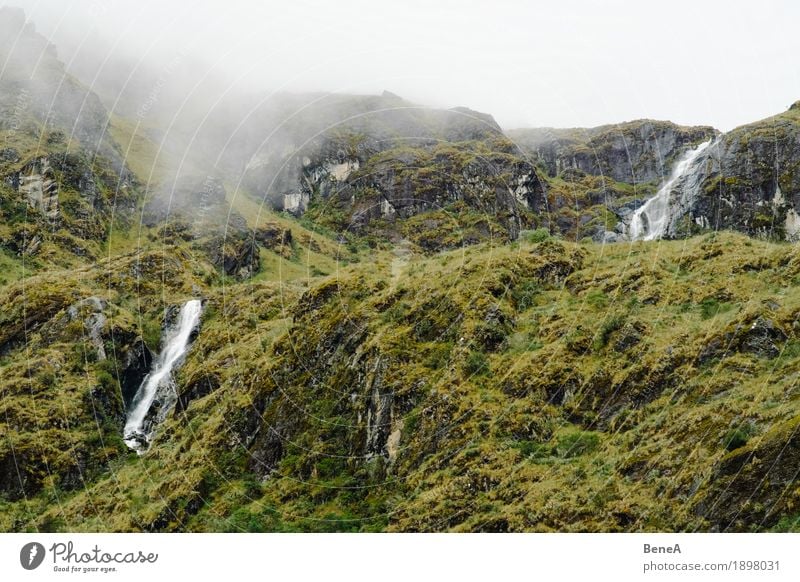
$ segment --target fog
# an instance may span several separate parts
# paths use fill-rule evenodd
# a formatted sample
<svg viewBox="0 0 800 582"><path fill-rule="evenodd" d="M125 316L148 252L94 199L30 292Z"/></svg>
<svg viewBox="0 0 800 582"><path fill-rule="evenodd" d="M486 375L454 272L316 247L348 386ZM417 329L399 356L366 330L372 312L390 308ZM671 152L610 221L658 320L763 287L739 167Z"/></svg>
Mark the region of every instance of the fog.
<svg viewBox="0 0 800 582"><path fill-rule="evenodd" d="M319 91L349 93L379 93L386 89L414 102L437 107L466 106L493 114L502 127L545 126L563 127L590 126L648 117L688 124L709 124L723 130L780 112L800 97L800 78L795 62L800 40L795 32L800 6L788 1L699 3L682 1L657 6L640 2L469 2L417 0L401 2L303 0L298 2L103 0L17 0L6 4L22 7L41 33L54 42L69 71L100 93L109 109L148 115L154 106L177 111L186 95L212 106L218 97L268 91Z"/></svg>

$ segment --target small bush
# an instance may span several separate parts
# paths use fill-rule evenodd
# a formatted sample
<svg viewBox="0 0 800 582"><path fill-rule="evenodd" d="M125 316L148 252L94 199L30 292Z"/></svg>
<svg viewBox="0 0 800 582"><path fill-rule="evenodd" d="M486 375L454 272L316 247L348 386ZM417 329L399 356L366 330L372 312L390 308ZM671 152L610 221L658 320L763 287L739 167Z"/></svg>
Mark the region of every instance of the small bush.
<svg viewBox="0 0 800 582"><path fill-rule="evenodd" d="M465 373L470 376L488 373L490 369L488 358L482 352L472 351L467 357L463 368Z"/></svg>
<svg viewBox="0 0 800 582"><path fill-rule="evenodd" d="M512 291L511 297L517 310L521 312L526 310L534 306L536 302L536 298L541 292L541 286L534 280L526 280L515 286Z"/></svg>
<svg viewBox="0 0 800 582"><path fill-rule="evenodd" d="M536 441L524 440L516 443L517 446L524 457L535 459L541 459L546 458L552 455L552 447L547 443L541 443Z"/></svg>
<svg viewBox="0 0 800 582"><path fill-rule="evenodd" d="M722 303L713 298L703 300L699 305L702 320L710 319L729 310L733 307L730 303Z"/></svg>
<svg viewBox="0 0 800 582"><path fill-rule="evenodd" d="M746 445L753 434L753 426L746 424L728 430L724 435L722 441L723 445L728 451L732 451Z"/></svg>
<svg viewBox="0 0 800 582"><path fill-rule="evenodd" d="M144 321L141 332L145 343L150 350L157 353L159 350L161 341L162 331L160 323L155 321Z"/></svg>
<svg viewBox="0 0 800 582"><path fill-rule="evenodd" d="M505 325L500 321L480 322L475 328L475 338L482 348L488 351L495 351L504 347L507 342L506 338L509 331L509 326Z"/></svg>
<svg viewBox="0 0 800 582"><path fill-rule="evenodd" d="M609 303L608 297L603 291L599 290L594 290L587 294L586 303L591 307L595 309L602 309L607 307Z"/></svg>
<svg viewBox="0 0 800 582"><path fill-rule="evenodd" d="M104 389L109 390L116 390L118 384L116 379L110 374L104 370L98 370L96 373L96 378L98 382Z"/></svg>
<svg viewBox="0 0 800 582"><path fill-rule="evenodd" d="M543 242L550 238L550 234L548 230L544 228L539 228L532 231L523 231L522 235L525 241L529 243L535 244Z"/></svg>
<svg viewBox="0 0 800 582"><path fill-rule="evenodd" d="M452 347L452 344L448 342L442 342L431 345L428 355L423 364L426 367L430 369L438 369L446 366L449 360Z"/></svg>
<svg viewBox="0 0 800 582"><path fill-rule="evenodd" d="M595 351L603 349L608 343L612 333L620 329L624 325L625 319L623 315L613 315L608 317L604 320L595 336L592 346Z"/></svg>
<svg viewBox="0 0 800 582"><path fill-rule="evenodd" d="M405 302L399 301L392 305L382 313L381 318L384 323L395 323L401 321L407 317L409 310L409 306Z"/></svg>
<svg viewBox="0 0 800 582"><path fill-rule="evenodd" d="M526 458L541 460L556 457L564 459L569 459L593 452L598 446L600 442L599 434L593 432L576 430L559 436L555 442L541 443L536 441L526 440L519 441L514 444Z"/></svg>
<svg viewBox="0 0 800 582"><path fill-rule="evenodd" d="M557 443L554 448L554 452L560 457L565 458L572 458L592 452L596 449L600 441L599 437L596 433L587 431L576 431L564 435L558 438Z"/></svg>
<svg viewBox="0 0 800 582"><path fill-rule="evenodd" d="M786 533L796 533L800 532L800 515L795 515L782 517L774 527L772 531Z"/></svg>

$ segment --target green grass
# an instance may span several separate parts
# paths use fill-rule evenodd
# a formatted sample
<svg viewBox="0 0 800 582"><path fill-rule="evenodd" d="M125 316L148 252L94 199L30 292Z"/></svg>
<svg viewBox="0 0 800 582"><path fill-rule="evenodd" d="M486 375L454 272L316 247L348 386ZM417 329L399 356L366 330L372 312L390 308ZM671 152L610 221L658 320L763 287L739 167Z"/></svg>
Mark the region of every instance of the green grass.
<svg viewBox="0 0 800 582"><path fill-rule="evenodd" d="M410 254L403 270L393 270L391 251L357 262L338 262L322 248L303 253L301 244L287 257L262 250L262 273L250 281L203 279L202 257L178 248L167 254L144 250L139 258L115 256L80 272L65 271L27 281L26 317L41 315L44 326L29 335L27 352L13 350L0 361L4 376L3 412L37 427L14 437L18 446L66 473L69 457L48 456L70 446L95 453L88 489L62 488L57 479L46 481L26 502L4 499L1 525L7 529L257 531L486 530L561 531L710 529L724 520L726 509L753 495L752 523L762 523L757 504L762 494L726 477L720 465L754 450L768 467L791 439L792 430L769 430L800 415L791 380L800 371L794 322L800 310L800 292L782 284L799 265L795 248L721 232L717 237L627 245L576 245L558 240L512 245L482 245L432 255ZM202 330L178 376L179 387L213 376L213 389L166 422L151 453L129 457L110 432L103 448L85 391L97 385L106 393L116 385L115 369L87 357L82 325L57 325L65 306L88 294L108 293L120 339L144 329L147 342L157 341L163 305L181 301L199 287L208 301ZM700 368L697 354L734 329L745 329L757 314L789 333L788 341L776 340L783 355L770 359L735 347ZM11 334L23 315L18 283L4 285L2 333ZM391 411L377 450L366 455L368 421L383 397ZM278 450L271 476L257 474L249 459ZM77 424L45 435L40 425L67 412ZM792 529L795 523L776 515L764 519L762 528ZM729 499L712 513L697 513L702 499ZM270 448L266 425L283 430L280 450ZM137 284L112 278L128 272L137 263L143 276ZM40 392L31 395L27 378L32 353ZM761 272L743 268L742 257L760 258ZM782 484L780 472L769 483ZM639 341L625 343L634 331Z"/></svg>

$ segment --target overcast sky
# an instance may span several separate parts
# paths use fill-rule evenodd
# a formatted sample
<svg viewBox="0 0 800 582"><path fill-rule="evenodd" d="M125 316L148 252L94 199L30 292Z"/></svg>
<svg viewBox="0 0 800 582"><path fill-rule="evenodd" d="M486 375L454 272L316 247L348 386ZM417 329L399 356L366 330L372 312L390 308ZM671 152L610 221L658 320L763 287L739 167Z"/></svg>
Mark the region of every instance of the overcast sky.
<svg viewBox="0 0 800 582"><path fill-rule="evenodd" d="M800 3L787 1L670 2L612 1L591 3L566 0L539 2L496 0L484 2L419 0L400 2L349 0L252 1L238 0L14 0L5 4L23 7L40 32L55 41L63 58L92 58L107 54L146 58L157 66L185 53L202 58L213 74L223 76L237 87L370 93L386 89L422 104L447 107L462 105L493 114L503 127L536 126L590 126L646 117L688 124L709 124L724 130L783 111L800 96L800 33Z"/></svg>

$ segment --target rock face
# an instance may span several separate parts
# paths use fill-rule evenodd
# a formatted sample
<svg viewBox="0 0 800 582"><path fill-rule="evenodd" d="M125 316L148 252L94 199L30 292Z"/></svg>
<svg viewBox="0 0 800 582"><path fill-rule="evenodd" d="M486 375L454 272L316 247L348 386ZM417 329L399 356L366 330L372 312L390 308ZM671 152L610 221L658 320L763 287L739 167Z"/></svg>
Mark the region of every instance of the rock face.
<svg viewBox="0 0 800 582"><path fill-rule="evenodd" d="M672 163L690 147L711 139L711 143L692 163L690 170L674 183L669 199L669 216L663 236L670 238L687 236L706 230L732 229L753 236L792 241L800 240L800 174L795 171L800 159L800 107L794 105L785 113L718 135L709 127L682 127L666 122L644 121L584 130L535 129L514 131L509 134L552 176L558 175L568 181L585 180L582 176L603 174L619 182L634 184L661 182L669 174ZM609 208L624 224L644 199L637 199L610 203ZM598 228L593 236L597 240L613 240ZM550 210L557 211L561 206L557 200ZM561 231L570 225L558 223Z"/></svg>
<svg viewBox="0 0 800 582"><path fill-rule="evenodd" d="M193 242L196 247L208 256L213 265L226 275L242 279L248 278L257 273L260 267L259 249L256 241L263 240L278 246L271 238L280 234L272 232L266 227L254 233L248 226L244 217L229 207L225 186L218 176L188 176L176 179L170 187L159 192L145 207L144 222L149 226L159 226L160 234L165 241L185 240ZM290 230L286 240L291 241Z"/></svg>
<svg viewBox="0 0 800 582"><path fill-rule="evenodd" d="M260 260L258 247L253 237L246 234L234 233L232 234L212 237L205 245L209 257L212 263L226 275L235 277L239 279L247 279L259 271L260 267Z"/></svg>
<svg viewBox="0 0 800 582"><path fill-rule="evenodd" d="M69 318L72 320L83 318L84 327L90 340L96 351L97 359L101 361L106 359L106 355L103 337L103 335L107 321L104 311L108 305L107 301L99 297L90 297L69 307L67 311Z"/></svg>
<svg viewBox="0 0 800 582"><path fill-rule="evenodd" d="M461 202L468 209L499 222L512 240L517 238L520 229L529 224L521 215L524 210L539 212L545 207L544 188L532 166L508 152L495 152L492 159L482 156L478 148L449 149L435 145L432 149L422 148L413 151L392 149L363 161L353 160L349 167L356 168L337 179L329 173L307 176L305 194L310 198L318 194L325 203L346 213L349 230L364 231L373 221L382 220L390 223L419 215L432 210L447 209Z"/></svg>
<svg viewBox="0 0 800 582"><path fill-rule="evenodd" d="M713 143L690 183L680 191L673 220L673 231L677 234L688 234L700 228L721 229L733 229L750 235L793 241L800 239L800 175L795 171L800 159L800 109L794 107L788 111L769 119L735 129L723 135Z"/></svg>
<svg viewBox="0 0 800 582"><path fill-rule="evenodd" d="M304 113L304 126L296 123L275 129L280 136L258 148L247 161L244 182L251 190L260 192L272 207L299 216L312 208L338 230L364 231L377 221L397 223L434 210L446 210L456 204L463 204L462 209L484 215L510 238L516 238L521 227L532 223L524 212L536 213L545 206L544 187L534 168L505 136L491 116L463 108L436 110L419 107L390 94L374 97L341 96L313 104ZM398 232L402 229L397 225L386 230Z"/></svg>
<svg viewBox="0 0 800 582"><path fill-rule="evenodd" d="M708 147L693 161L689 170L674 183L669 198L669 215L663 236L668 238L683 237L707 230L731 229L756 237L793 241L800 240L800 175L795 171L800 159L800 107L794 106L784 113L716 136ZM530 149L550 171L564 173L564 168L589 173L605 171L618 180L625 168L616 145L594 149L596 162L593 166L570 139L563 137L564 130L552 130L561 137L548 141L541 135L528 136L521 131L521 139L527 137ZM698 139L708 139L713 133L707 128L689 128L682 132L674 129L662 131L663 151L670 153L663 160L683 151ZM630 178L645 179L654 177L652 161L653 147L632 147L628 167L631 171ZM630 219L633 208L629 202L613 209L623 222Z"/></svg>
<svg viewBox="0 0 800 582"><path fill-rule="evenodd" d="M677 155L690 146L712 138L716 132L712 127L686 127L663 121L640 120L618 124L585 129L564 129L542 128L509 131L508 135L528 153L536 163L542 164L550 176L556 176L566 171L579 171L586 174L607 176L618 182L637 184L658 181L668 174L671 163Z"/></svg>
<svg viewBox="0 0 800 582"><path fill-rule="evenodd" d="M126 408L129 406L142 382L149 372L151 368L154 356L141 337L137 337L125 350L121 361L122 363L120 373L120 385L124 404Z"/></svg>
<svg viewBox="0 0 800 582"><path fill-rule="evenodd" d="M0 172L4 172L4 182L19 193L30 209L40 212L50 224L66 218L66 227L76 227L83 221L92 221L91 212L108 210L112 203L116 211L123 214L132 211L135 205L129 191L133 181L132 175L126 170L119 174L109 174L100 167L93 167L83 153L53 153L43 156L37 156L24 163L20 169L13 169L20 159L5 164L0 160ZM67 193L76 193L80 198L71 204L65 213L61 208L60 200L62 190ZM104 197L104 190L114 189L113 201ZM93 233L78 231L78 235L86 234L86 238L91 238Z"/></svg>
<svg viewBox="0 0 800 582"><path fill-rule="evenodd" d="M47 158L39 158L29 163L15 180L19 191L25 198L29 206L40 211L51 221L58 217L58 186L52 175L52 171Z"/></svg>
<svg viewBox="0 0 800 582"><path fill-rule="evenodd" d="M753 523L768 527L776 524L783 515L794 515L799 496L796 484L798 465L800 461L800 433L797 418L774 427L764 435L729 453L717 464L711 487L695 506L695 513L707 520L713 531L749 531Z"/></svg>

